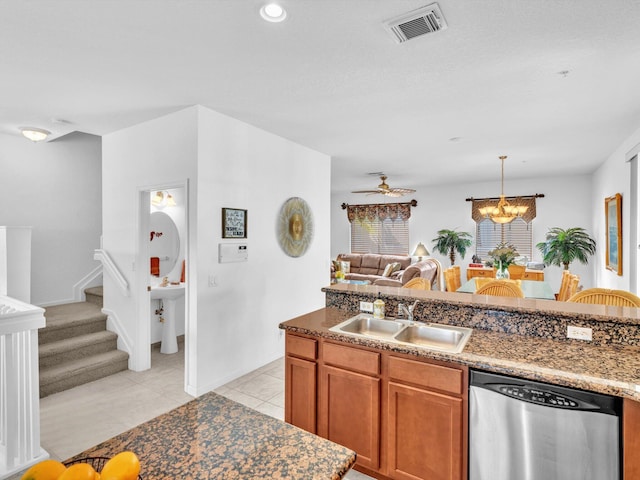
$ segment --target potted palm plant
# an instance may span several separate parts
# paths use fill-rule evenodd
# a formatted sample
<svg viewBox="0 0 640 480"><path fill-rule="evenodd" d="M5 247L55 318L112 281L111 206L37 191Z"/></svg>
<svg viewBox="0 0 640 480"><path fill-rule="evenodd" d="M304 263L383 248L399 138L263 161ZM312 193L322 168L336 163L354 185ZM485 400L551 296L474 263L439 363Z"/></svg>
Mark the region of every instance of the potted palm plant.
<svg viewBox="0 0 640 480"><path fill-rule="evenodd" d="M437 232L438 236L431 241L434 242L434 249L443 255L448 255L451 261L452 266L455 264L456 252L459 253L462 258L464 258L466 251L472 244L472 235L466 232L459 232L455 230L443 229Z"/></svg>
<svg viewBox="0 0 640 480"><path fill-rule="evenodd" d="M571 263L576 260L583 264L588 264L588 258L595 253L596 247L596 243L583 228L577 227L570 228L565 230L558 227L554 227L549 229L546 235L546 240L537 244L536 246L542 254L544 264L551 265L563 266L566 271Z"/></svg>

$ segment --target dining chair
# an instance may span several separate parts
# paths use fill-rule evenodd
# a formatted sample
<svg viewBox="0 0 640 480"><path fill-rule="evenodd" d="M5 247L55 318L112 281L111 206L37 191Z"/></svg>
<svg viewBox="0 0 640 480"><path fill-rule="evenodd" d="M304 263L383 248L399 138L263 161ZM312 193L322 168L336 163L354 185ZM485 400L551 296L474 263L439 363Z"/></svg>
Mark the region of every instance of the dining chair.
<svg viewBox="0 0 640 480"><path fill-rule="evenodd" d="M511 297L524 298L524 294L521 288L516 281L502 280L494 280L478 289L475 293L479 295L485 295L498 296Z"/></svg>
<svg viewBox="0 0 640 480"><path fill-rule="evenodd" d="M580 277L577 275L570 275L569 278L568 285L565 290L565 294L563 300L559 301L568 301L571 297L577 293L579 289L579 285Z"/></svg>
<svg viewBox="0 0 640 480"><path fill-rule="evenodd" d="M513 264L508 266L508 270L510 279L516 280L521 279L523 278L525 274L526 266L522 265L519 265Z"/></svg>
<svg viewBox="0 0 640 480"><path fill-rule="evenodd" d="M576 293L566 301L568 302L594 304L630 307L640 307L640 297L628 291L599 288L591 288Z"/></svg>
<svg viewBox="0 0 640 480"><path fill-rule="evenodd" d="M559 291L556 295L556 300L561 301L567 301L569 297L567 295L567 291L571 278L572 273L568 270L563 270L561 280Z"/></svg>
<svg viewBox="0 0 640 480"><path fill-rule="evenodd" d="M476 291L483 286L490 282L495 281L495 278L487 277L475 277L474 279L475 283Z"/></svg>
<svg viewBox="0 0 640 480"><path fill-rule="evenodd" d="M431 290L431 283L426 278L417 277L410 280L401 287L403 288L418 289L425 290Z"/></svg>
<svg viewBox="0 0 640 480"><path fill-rule="evenodd" d="M460 266L455 266L444 270L443 274L445 278L446 290L451 292L455 292L461 285L460 270Z"/></svg>

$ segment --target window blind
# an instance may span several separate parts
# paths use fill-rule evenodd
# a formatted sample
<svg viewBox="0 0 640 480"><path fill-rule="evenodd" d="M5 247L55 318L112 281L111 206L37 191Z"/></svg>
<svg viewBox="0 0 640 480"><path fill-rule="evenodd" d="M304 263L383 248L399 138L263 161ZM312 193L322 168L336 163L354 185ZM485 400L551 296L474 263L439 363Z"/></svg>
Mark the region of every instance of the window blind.
<svg viewBox="0 0 640 480"><path fill-rule="evenodd" d="M368 219L360 220L357 219L351 222L351 253L369 253L403 255L408 255L409 251L409 231L408 220L394 219L395 220L387 219L381 221L377 219L372 220Z"/></svg>
<svg viewBox="0 0 640 480"><path fill-rule="evenodd" d="M509 243L515 247L520 256L525 256L531 259L533 251L532 238L532 223L526 223L522 218L517 218L507 224L497 224L488 219L482 219L482 221L476 223L476 254L482 258L488 258L488 252L494 249L501 242Z"/></svg>

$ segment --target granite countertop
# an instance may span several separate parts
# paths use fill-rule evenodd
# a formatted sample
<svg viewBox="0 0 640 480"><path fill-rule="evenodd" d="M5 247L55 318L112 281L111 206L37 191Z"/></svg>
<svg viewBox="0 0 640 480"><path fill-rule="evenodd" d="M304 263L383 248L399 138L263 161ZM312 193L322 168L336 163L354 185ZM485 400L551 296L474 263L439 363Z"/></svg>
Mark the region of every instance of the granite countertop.
<svg viewBox="0 0 640 480"><path fill-rule="evenodd" d="M332 339L354 344L431 359L453 362L473 368L608 394L640 401L640 346L594 345L580 340L558 340L532 336L489 331L475 328L464 350L458 354L396 344L379 340L352 336L329 331L332 327L354 315L336 308L326 307L279 324L281 328L291 332Z"/></svg>
<svg viewBox="0 0 640 480"><path fill-rule="evenodd" d="M101 456L110 457L124 450L134 451L141 461L140 474L144 480L177 479L184 480L217 479L276 479L303 480L316 479L320 480L341 479L355 462L356 456L355 452L281 421L263 414L211 392L85 451L71 459Z"/></svg>

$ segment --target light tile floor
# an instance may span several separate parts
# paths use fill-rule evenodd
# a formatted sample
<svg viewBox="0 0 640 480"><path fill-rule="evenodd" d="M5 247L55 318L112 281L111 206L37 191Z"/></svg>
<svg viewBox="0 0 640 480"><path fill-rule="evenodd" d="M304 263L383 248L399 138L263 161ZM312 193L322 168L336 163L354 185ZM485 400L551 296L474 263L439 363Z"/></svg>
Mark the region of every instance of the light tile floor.
<svg viewBox="0 0 640 480"><path fill-rule="evenodd" d="M191 400L191 396L184 392L184 364L183 343L179 342L180 353L169 355L159 354L159 347L152 348L152 368L144 372L125 371L97 381L46 397L40 401L41 419L41 445L53 458L64 460L82 451ZM282 420L284 416L284 359L279 359L229 383L215 390L218 393L261 412ZM346 478L350 480L366 480L372 478L352 470Z"/></svg>

